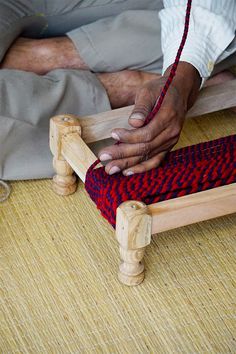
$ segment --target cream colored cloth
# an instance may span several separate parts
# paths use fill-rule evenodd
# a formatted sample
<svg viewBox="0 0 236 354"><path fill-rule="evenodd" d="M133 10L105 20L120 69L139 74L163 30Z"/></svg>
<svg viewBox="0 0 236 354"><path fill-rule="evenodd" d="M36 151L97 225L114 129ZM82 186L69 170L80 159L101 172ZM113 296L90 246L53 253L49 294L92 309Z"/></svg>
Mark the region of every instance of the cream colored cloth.
<svg viewBox="0 0 236 354"><path fill-rule="evenodd" d="M199 72L203 79L210 77L216 64L221 62L236 52L236 0L193 0L190 18L188 37L181 55L181 60L191 63ZM174 62L183 31L183 24L185 20L187 0L163 0L165 9L159 13L162 24L162 47L164 55L163 72Z"/></svg>

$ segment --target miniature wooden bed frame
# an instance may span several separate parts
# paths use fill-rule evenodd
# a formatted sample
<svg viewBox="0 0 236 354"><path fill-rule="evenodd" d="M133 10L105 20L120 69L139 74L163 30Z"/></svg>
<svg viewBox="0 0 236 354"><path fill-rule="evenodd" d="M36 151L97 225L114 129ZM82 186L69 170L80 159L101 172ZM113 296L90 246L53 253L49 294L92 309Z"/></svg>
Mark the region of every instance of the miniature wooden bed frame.
<svg viewBox="0 0 236 354"><path fill-rule="evenodd" d="M119 280L128 286L140 284L144 278L144 269L143 260L145 249L151 242L151 235L168 230L229 214L236 212L236 183L149 205L133 200L122 203L117 209L116 222L116 236L120 245L120 254L122 261L119 270ZM87 170L97 158L86 144L108 138L112 129L116 127L130 129L127 118L132 110L132 106L123 108L87 117L78 117L67 114L59 115L52 118L50 122L50 147L54 157L53 162L56 173L53 179L53 190L60 195L68 195L74 193L77 187L75 172L84 183ZM236 106L236 80L223 84L203 89L196 103L188 113L188 118Z"/></svg>

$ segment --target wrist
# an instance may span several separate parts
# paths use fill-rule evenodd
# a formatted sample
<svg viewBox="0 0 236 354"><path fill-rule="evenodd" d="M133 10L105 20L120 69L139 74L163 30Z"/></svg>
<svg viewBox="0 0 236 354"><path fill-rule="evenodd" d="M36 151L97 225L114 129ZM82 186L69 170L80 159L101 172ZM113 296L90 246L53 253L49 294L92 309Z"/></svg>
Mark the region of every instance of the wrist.
<svg viewBox="0 0 236 354"><path fill-rule="evenodd" d="M200 75L198 71L194 66L189 63L185 62L179 62L175 77L174 77L172 82L175 87L181 95L183 98L186 104L186 108L189 109L194 103L197 97L201 83L201 79ZM167 78L171 70L172 66L172 65L168 67L163 76Z"/></svg>

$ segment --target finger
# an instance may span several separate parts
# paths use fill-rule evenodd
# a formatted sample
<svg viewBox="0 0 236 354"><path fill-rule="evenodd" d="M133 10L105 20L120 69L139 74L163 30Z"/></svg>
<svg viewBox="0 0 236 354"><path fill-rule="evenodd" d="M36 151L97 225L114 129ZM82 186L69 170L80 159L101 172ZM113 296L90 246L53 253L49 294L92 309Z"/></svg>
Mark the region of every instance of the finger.
<svg viewBox="0 0 236 354"><path fill-rule="evenodd" d="M164 130L170 127L171 123L177 119L177 113L175 109L167 107L163 107L149 124L143 127L136 129L131 130L123 129L117 129L119 128L113 130L111 135L114 139L124 143L128 143L132 144L142 142L149 142L152 140Z"/></svg>
<svg viewBox="0 0 236 354"><path fill-rule="evenodd" d="M114 139L119 141L125 143L133 144L141 142L150 142L154 137L162 132L164 128L162 123L155 120L152 120L147 126L136 129L130 130L117 128L112 131L111 135Z"/></svg>
<svg viewBox="0 0 236 354"><path fill-rule="evenodd" d="M120 144L107 147L100 151L98 155L100 160L102 161L115 160L127 158L136 156L140 156L142 157L148 154L151 150L151 143L126 144L122 143Z"/></svg>
<svg viewBox="0 0 236 354"><path fill-rule="evenodd" d="M142 161L143 161L143 157L139 156L135 157L132 157L124 159L115 160L110 162L105 166L105 171L110 175L114 175L112 174L118 173L125 169L129 168L136 165Z"/></svg>
<svg viewBox="0 0 236 354"><path fill-rule="evenodd" d="M153 80L139 90L136 95L134 108L129 118L129 124L136 128L143 126L144 122L148 115L152 110L157 102L161 91L161 79L156 79L158 80ZM175 106L173 96L175 90L173 90L172 95L168 94L165 99L162 105L162 111L165 106L168 110L176 107ZM172 91L172 88L169 90Z"/></svg>
<svg viewBox="0 0 236 354"><path fill-rule="evenodd" d="M142 173L150 170L154 168L158 167L164 158L168 151L164 151L146 161L144 161L130 168L124 170L123 173L125 176L134 175L132 174Z"/></svg>
<svg viewBox="0 0 236 354"><path fill-rule="evenodd" d="M101 161L115 160L120 159L128 158L134 156L140 156L142 157L147 155L152 156L163 151L168 150L174 146L177 143L181 129L181 127L177 128L176 126L171 129L166 129L152 141L148 143L128 144L122 143L118 145L114 145L109 147L107 147L99 152L99 157Z"/></svg>
<svg viewBox="0 0 236 354"><path fill-rule="evenodd" d="M170 150L178 142L181 130L181 128L174 127L171 131L167 129L153 140L149 145L150 145L150 152L148 152L149 157L151 157L163 151Z"/></svg>
<svg viewBox="0 0 236 354"><path fill-rule="evenodd" d="M135 105L133 110L129 118L129 124L135 128L140 127L143 125L146 118L151 111L155 103L156 99L156 98L153 94L150 88L146 87L142 87L138 92L135 99Z"/></svg>

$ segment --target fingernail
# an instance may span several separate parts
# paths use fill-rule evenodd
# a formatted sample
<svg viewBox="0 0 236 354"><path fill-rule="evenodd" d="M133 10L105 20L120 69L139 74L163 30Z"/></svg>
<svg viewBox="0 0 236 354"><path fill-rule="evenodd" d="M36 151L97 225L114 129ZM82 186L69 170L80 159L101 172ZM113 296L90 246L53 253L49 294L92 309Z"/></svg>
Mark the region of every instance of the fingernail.
<svg viewBox="0 0 236 354"><path fill-rule="evenodd" d="M109 175L112 175L116 173L120 172L120 168L116 166L113 166L109 171Z"/></svg>
<svg viewBox="0 0 236 354"><path fill-rule="evenodd" d="M126 176L130 176L134 174L133 171L126 171L128 172L124 172L125 177Z"/></svg>
<svg viewBox="0 0 236 354"><path fill-rule="evenodd" d="M100 157L100 161L105 161L113 159L112 158L112 156L106 153L103 153Z"/></svg>
<svg viewBox="0 0 236 354"><path fill-rule="evenodd" d="M141 113L133 113L132 115L131 113L130 119L134 119L145 120L145 116Z"/></svg>
<svg viewBox="0 0 236 354"><path fill-rule="evenodd" d="M120 138L117 133L113 133L112 131L111 136L112 138L119 141L120 139Z"/></svg>

